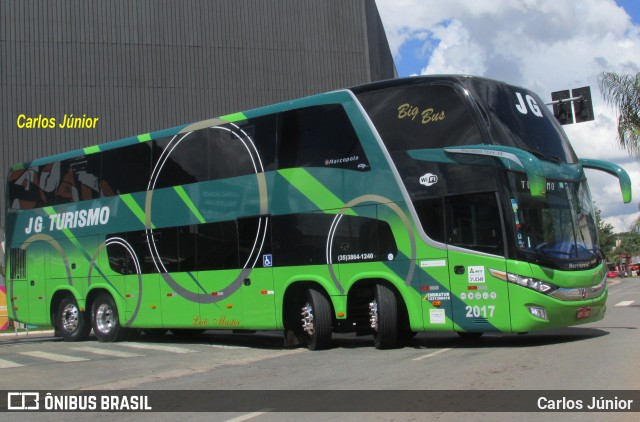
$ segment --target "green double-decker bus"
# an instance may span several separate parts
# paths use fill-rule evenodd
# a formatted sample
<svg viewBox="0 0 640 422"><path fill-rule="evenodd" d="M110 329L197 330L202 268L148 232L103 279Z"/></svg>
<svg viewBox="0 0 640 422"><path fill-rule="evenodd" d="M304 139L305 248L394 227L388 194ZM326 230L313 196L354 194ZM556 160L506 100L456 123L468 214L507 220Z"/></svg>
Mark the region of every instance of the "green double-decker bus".
<svg viewBox="0 0 640 422"><path fill-rule="evenodd" d="M433 76L386 81L323 94L103 144L14 166L8 175L6 206L7 281L10 318L32 325L54 325L57 334L67 341L86 339L92 330L99 341L122 341L134 328L145 332L212 330L284 330L286 342L318 349L329 348L333 331L372 334L376 348L389 348L420 331L454 331L470 337L486 332L529 332L597 321L605 315L607 290L603 256L598 247L596 220L583 168L597 168L618 177L624 202L632 200L629 176L619 166L602 161L577 158L564 132L537 96L526 89L483 78L456 76Z"/></svg>

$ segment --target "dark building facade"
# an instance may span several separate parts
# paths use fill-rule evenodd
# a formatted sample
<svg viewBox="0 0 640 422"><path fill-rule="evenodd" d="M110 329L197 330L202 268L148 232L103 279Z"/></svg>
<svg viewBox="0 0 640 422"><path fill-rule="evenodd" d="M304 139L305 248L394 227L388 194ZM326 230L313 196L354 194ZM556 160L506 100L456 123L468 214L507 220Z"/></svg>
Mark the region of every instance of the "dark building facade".
<svg viewBox="0 0 640 422"><path fill-rule="evenodd" d="M12 164L83 147L339 88L395 77L396 73L385 34L374 0L0 0L0 122L1 174L5 177ZM80 118L81 128L60 128L66 117ZM0 192L4 208L4 177Z"/></svg>

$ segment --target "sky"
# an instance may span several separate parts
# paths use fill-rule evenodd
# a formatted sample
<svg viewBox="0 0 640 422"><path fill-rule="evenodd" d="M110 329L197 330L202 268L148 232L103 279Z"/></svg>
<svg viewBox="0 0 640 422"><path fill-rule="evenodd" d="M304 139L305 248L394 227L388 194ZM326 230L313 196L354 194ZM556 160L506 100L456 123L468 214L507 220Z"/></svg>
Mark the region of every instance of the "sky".
<svg viewBox="0 0 640 422"><path fill-rule="evenodd" d="M597 84L597 75L604 71L636 75L640 70L640 0L380 0L376 1L395 62L400 77L424 74L462 74L482 76L525 87L535 92L546 102L551 101L551 92L587 86L591 87L595 121L563 126L579 158L594 158L613 162L623 167L632 178L633 202L624 205L617 178L591 169L586 171L593 199L606 222L612 224L617 232L627 231L640 214L640 157L636 159L620 148L616 137L617 111L605 103Z"/></svg>

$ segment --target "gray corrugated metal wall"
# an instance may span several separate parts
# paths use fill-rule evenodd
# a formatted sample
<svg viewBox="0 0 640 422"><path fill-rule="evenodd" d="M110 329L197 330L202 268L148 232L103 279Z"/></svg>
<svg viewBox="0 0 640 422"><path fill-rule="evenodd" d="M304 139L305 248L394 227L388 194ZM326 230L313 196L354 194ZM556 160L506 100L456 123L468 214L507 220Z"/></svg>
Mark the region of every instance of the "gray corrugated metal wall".
<svg viewBox="0 0 640 422"><path fill-rule="evenodd" d="M347 86L395 77L395 70L374 0L0 0L0 116L1 174L5 176L11 164L99 143ZM65 114L85 115L100 118L96 129L18 129L16 119L20 115L54 117L59 124ZM0 198L4 198L4 182L0 188Z"/></svg>

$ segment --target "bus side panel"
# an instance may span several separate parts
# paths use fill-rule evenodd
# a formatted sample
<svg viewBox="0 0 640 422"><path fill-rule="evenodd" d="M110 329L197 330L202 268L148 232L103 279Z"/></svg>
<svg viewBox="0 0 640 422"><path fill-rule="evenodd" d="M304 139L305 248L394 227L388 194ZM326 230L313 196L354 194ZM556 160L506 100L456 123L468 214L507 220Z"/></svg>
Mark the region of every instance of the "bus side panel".
<svg viewBox="0 0 640 422"><path fill-rule="evenodd" d="M272 330L276 328L275 294L272 268L260 268L256 267L252 271L248 280L245 280L241 288L242 294L242 313L244 325L247 329L259 329ZM263 256L261 259L264 265L269 258ZM266 265L271 265L268 261Z"/></svg>
<svg viewBox="0 0 640 422"><path fill-rule="evenodd" d="M450 289L448 269L446 264L447 260L444 258L440 259L426 259L418 261L420 280L421 302L424 318L424 328L427 331L452 331L454 319L452 312L452 299Z"/></svg>
<svg viewBox="0 0 640 422"><path fill-rule="evenodd" d="M126 301L125 319L126 323L133 327L142 328L160 328L164 325L162 323L158 281L159 277L158 274L147 274L143 275L133 274L118 277L122 277ZM120 315L124 314L121 310Z"/></svg>
<svg viewBox="0 0 640 422"><path fill-rule="evenodd" d="M28 323L35 325L47 325L51 324L49 312L49 301L47 295L47 278L48 250L47 245L39 242L27 244L27 277L25 282L29 304L29 310Z"/></svg>
<svg viewBox="0 0 640 422"><path fill-rule="evenodd" d="M160 285L160 303L163 326L166 328L191 328L201 325L200 317L201 307L199 301L184 297L164 280L162 275L156 275ZM197 284L198 281L192 273L178 272L168 274L180 287L196 294L203 293L201 289ZM203 280L207 277L199 277Z"/></svg>
<svg viewBox="0 0 640 422"><path fill-rule="evenodd" d="M242 316L243 307L242 292L242 286L238 287L235 291L230 292L229 286L233 285L240 275L242 270L233 269L235 270L220 270L201 272L198 273L198 279L199 283L202 287L204 293L209 299L202 298L202 303L200 303L200 321L196 325L201 327L205 326L210 329L224 329L245 328L244 320Z"/></svg>
<svg viewBox="0 0 640 422"><path fill-rule="evenodd" d="M449 268L451 280L451 291L453 298L453 313L456 325L465 331L478 332L490 332L494 331L511 332L510 304L508 287L506 282L491 275L490 269L506 272L506 263L504 258L478 255L454 251L449 251Z"/></svg>
<svg viewBox="0 0 640 422"><path fill-rule="evenodd" d="M24 279L8 279L8 283L7 294L9 298L9 302L10 306L9 313L10 318L16 321L24 323L30 323L29 300L28 280Z"/></svg>

